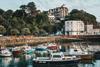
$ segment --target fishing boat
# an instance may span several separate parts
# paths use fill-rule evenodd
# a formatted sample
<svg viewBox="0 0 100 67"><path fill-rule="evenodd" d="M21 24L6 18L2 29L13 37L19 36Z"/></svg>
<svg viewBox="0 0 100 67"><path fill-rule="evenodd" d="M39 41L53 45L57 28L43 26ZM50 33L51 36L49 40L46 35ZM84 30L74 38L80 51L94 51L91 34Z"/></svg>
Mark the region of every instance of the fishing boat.
<svg viewBox="0 0 100 67"><path fill-rule="evenodd" d="M0 51L0 57L7 57L12 56L12 53L6 48L1 48Z"/></svg>
<svg viewBox="0 0 100 67"><path fill-rule="evenodd" d="M58 52L56 53L51 53L49 57L37 57L33 59L33 66L36 67L42 67L40 66L44 67L48 67L49 66L50 67L56 65L64 65L68 64L66 65L71 64L77 64L79 62L80 58L78 58L75 56L66 56L66 58L62 52Z"/></svg>

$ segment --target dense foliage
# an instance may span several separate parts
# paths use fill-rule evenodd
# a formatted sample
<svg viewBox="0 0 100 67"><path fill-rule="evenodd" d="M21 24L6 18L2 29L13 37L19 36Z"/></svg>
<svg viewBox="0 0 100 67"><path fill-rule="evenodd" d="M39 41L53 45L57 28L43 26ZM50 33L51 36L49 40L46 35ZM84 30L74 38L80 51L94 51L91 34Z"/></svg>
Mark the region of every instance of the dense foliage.
<svg viewBox="0 0 100 67"><path fill-rule="evenodd" d="M37 10L35 5L34 2L30 2L26 5L22 5L15 11L8 9L10 10L5 11L2 9L0 9L0 34L7 35L38 35L36 36L43 35L41 36L51 34L55 33L52 31L56 31L55 28L55 24L54 24L50 22L49 21L47 12L43 11L42 13L40 10Z"/></svg>
<svg viewBox="0 0 100 67"><path fill-rule="evenodd" d="M73 9L69 14L70 15L66 16L66 20L80 20L84 21L85 25L88 24L92 24L96 25L97 21L96 23L96 17L93 15L86 12L82 10Z"/></svg>

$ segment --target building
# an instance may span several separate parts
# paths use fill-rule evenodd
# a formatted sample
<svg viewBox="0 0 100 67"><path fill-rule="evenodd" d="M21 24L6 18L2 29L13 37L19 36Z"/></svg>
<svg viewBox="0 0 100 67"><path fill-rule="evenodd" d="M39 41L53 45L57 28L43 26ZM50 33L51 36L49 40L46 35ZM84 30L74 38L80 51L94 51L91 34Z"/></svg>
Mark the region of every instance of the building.
<svg viewBox="0 0 100 67"><path fill-rule="evenodd" d="M84 33L84 25L83 21L71 20L69 21L65 21L65 35L83 35Z"/></svg>
<svg viewBox="0 0 100 67"><path fill-rule="evenodd" d="M68 8L63 5L60 7L58 7L53 9L49 9L48 14L50 16L55 16L55 19L61 19L65 17L67 14L68 16Z"/></svg>
<svg viewBox="0 0 100 67"><path fill-rule="evenodd" d="M91 24L89 25L85 25L85 30L84 35L100 35L100 27L96 25Z"/></svg>
<svg viewBox="0 0 100 67"><path fill-rule="evenodd" d="M100 28L95 28L94 31L94 35L100 35Z"/></svg>
<svg viewBox="0 0 100 67"><path fill-rule="evenodd" d="M48 15L50 21L55 21L55 16L53 15Z"/></svg>
<svg viewBox="0 0 100 67"><path fill-rule="evenodd" d="M85 25L85 31L84 35L94 35L94 31L93 26L95 25L91 24L87 24L89 25Z"/></svg>
<svg viewBox="0 0 100 67"><path fill-rule="evenodd" d="M100 24L99 26L100 23L96 23L98 24L93 27L94 29L93 33L95 34L93 35L100 35Z"/></svg>

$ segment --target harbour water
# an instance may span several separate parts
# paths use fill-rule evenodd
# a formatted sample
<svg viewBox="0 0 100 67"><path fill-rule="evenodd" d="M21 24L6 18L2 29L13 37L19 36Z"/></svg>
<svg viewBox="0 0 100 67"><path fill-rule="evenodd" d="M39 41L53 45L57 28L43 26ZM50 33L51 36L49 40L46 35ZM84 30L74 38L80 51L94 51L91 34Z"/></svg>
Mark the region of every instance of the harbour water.
<svg viewBox="0 0 100 67"><path fill-rule="evenodd" d="M4 58L0 58L0 67L33 67L32 64L32 56L28 55L23 56L25 57L16 57L18 58L10 57L4 57L6 58L2 57ZM70 65L70 67L100 67L100 60L91 60L89 61L85 61L76 65ZM68 65L65 66L61 65L63 66L57 66L56 64L56 67L69 67L69 65L67 66Z"/></svg>
<svg viewBox="0 0 100 67"><path fill-rule="evenodd" d="M33 67L32 60L34 58L33 55L22 55L24 56L16 57L0 57L0 67ZM69 66L65 65L67 66L61 65L61 66L54 64L57 65L53 67L100 67L100 60L99 59L95 59L93 60L89 60L83 61L79 63L74 65L69 65L71 66L67 65ZM95 47L94 49L96 49L96 47L98 48L98 46L96 45L100 45L99 44L100 43L95 44L94 48ZM94 44L93 42L92 45ZM76 42L75 44L77 44ZM71 42L71 44L72 44L72 43Z"/></svg>

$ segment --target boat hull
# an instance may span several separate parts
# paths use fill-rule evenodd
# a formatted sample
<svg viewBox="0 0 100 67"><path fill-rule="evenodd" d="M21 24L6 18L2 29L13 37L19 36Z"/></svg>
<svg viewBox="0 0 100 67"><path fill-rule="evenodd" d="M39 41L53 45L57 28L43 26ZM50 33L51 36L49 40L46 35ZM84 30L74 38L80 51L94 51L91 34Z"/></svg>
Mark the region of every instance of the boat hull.
<svg viewBox="0 0 100 67"><path fill-rule="evenodd" d="M14 57L22 55L22 51L12 51L12 53Z"/></svg>
<svg viewBox="0 0 100 67"><path fill-rule="evenodd" d="M80 55L81 60L92 60L93 59L93 55Z"/></svg>
<svg viewBox="0 0 100 67"><path fill-rule="evenodd" d="M73 65L77 65L79 62L79 60L72 60L68 61L33 61L33 67L49 67L54 66L52 67L57 66L57 67L60 66L64 66Z"/></svg>
<svg viewBox="0 0 100 67"><path fill-rule="evenodd" d="M94 58L96 59L100 59L100 51L98 51L94 53Z"/></svg>
<svg viewBox="0 0 100 67"><path fill-rule="evenodd" d="M12 56L12 54L0 54L0 57L8 57Z"/></svg>

